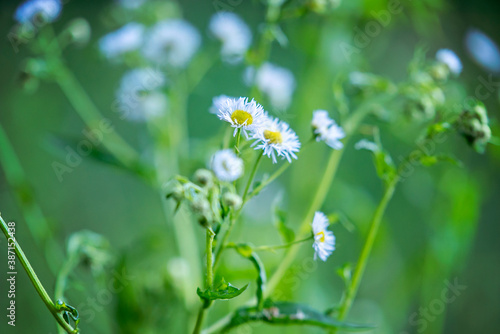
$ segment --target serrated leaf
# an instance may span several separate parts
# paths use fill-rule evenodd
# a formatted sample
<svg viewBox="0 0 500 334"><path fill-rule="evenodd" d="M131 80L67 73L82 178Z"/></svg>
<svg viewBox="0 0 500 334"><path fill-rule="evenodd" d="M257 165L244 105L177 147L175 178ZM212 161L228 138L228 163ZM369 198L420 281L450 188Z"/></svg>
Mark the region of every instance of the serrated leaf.
<svg viewBox="0 0 500 334"><path fill-rule="evenodd" d="M248 284L239 289L228 283L223 279L222 282L213 290L208 289L203 291L199 288L197 289L197 293L200 298L204 300L210 301L215 300L228 300L234 298L238 296L244 292L248 286Z"/></svg>
<svg viewBox="0 0 500 334"><path fill-rule="evenodd" d="M241 308L236 311L228 325L221 332L226 332L231 329L246 323L251 322L260 321L276 325L308 325L331 329L344 329L354 331L359 331L373 328L373 326L355 324L339 321L327 315L306 305L287 302L267 302L262 311L258 311L255 307L251 308Z"/></svg>

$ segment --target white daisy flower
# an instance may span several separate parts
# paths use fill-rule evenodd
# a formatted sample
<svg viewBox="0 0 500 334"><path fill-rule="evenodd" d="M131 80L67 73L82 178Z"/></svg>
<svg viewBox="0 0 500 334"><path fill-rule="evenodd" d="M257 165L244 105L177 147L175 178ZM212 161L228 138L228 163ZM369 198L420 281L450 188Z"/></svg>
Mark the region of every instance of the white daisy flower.
<svg viewBox="0 0 500 334"><path fill-rule="evenodd" d="M314 134L316 137L316 141L323 141L329 146L334 149L343 149L343 144L340 140L344 138L345 134L342 128L336 124L336 122L330 118L327 111L323 110L317 110L313 112L313 118L311 123L313 130Z"/></svg>
<svg viewBox="0 0 500 334"><path fill-rule="evenodd" d="M118 104L119 112L122 113L123 117L133 121L143 121L160 116L165 112L168 106L168 102L166 96L158 90L165 84L165 78L161 73L150 68L144 68L142 69L135 69L128 72L123 76L120 87L116 94Z"/></svg>
<svg viewBox="0 0 500 334"><path fill-rule="evenodd" d="M312 224L312 228L314 237L313 247L315 251L314 259L316 260L318 256L322 261L326 261L328 257L332 254L335 249L335 237L333 233L327 229L329 225L328 219L324 213L317 211L314 216Z"/></svg>
<svg viewBox="0 0 500 334"><path fill-rule="evenodd" d="M159 22L153 26L147 37L143 52L144 56L149 60L159 65L169 65L178 68L182 68L187 65L201 44L201 38L197 30L189 23L183 20L177 19L172 19Z"/></svg>
<svg viewBox="0 0 500 334"><path fill-rule="evenodd" d="M462 64L459 58L452 50L446 49L439 49L436 54L436 58L438 61L447 65L451 72L455 74L455 75L459 75L461 73L462 69Z"/></svg>
<svg viewBox="0 0 500 334"><path fill-rule="evenodd" d="M235 128L233 135L234 137L236 134L238 129L240 129L247 139L248 137L247 130L252 131L256 131L266 119L264 108L253 99L249 102L247 98L239 97L241 98L226 98L225 100L219 99L217 101L218 110L217 115L220 119L229 123Z"/></svg>
<svg viewBox="0 0 500 334"><path fill-rule="evenodd" d="M242 19L236 14L229 12L221 12L213 15L210 21L209 28L211 33L222 42L222 47L221 52L223 59L231 63L236 63L242 60L244 55L250 46L252 38L251 31Z"/></svg>
<svg viewBox="0 0 500 334"><path fill-rule="evenodd" d="M264 63L255 73L255 83L260 91L266 95L274 109L286 109L290 105L295 87L295 80L291 71L287 69L268 63Z"/></svg>
<svg viewBox="0 0 500 334"><path fill-rule="evenodd" d="M108 58L113 58L125 54L125 53L134 51L140 48L142 44L145 29L144 26L138 23L133 22L127 24L121 28L102 37L99 41L99 47L101 52Z"/></svg>
<svg viewBox="0 0 500 334"><path fill-rule="evenodd" d="M62 4L60 0L28 0L18 6L16 10L14 15L14 19L20 23L28 23L32 22L36 20L38 16L41 16L42 20L47 23L52 22L57 19L61 12L62 8Z"/></svg>
<svg viewBox="0 0 500 334"><path fill-rule="evenodd" d="M289 126L286 122L281 121L277 118L273 118L268 116L263 125L256 130L253 134L252 139L258 139L251 145L258 149L262 149L264 155L266 155L272 159L273 163L277 162L276 155L281 156L285 159L285 158L291 163L291 158L297 159L295 152L299 151L301 145L297 135Z"/></svg>
<svg viewBox="0 0 500 334"><path fill-rule="evenodd" d="M213 114L217 114L218 112L222 107L228 98L229 99L236 99L235 97L231 97L226 95L221 95L217 96L212 99L212 104L209 109L209 112Z"/></svg>
<svg viewBox="0 0 500 334"><path fill-rule="evenodd" d="M231 149L224 149L216 152L212 158L211 166L213 171L218 179L222 181L231 182L236 180L243 175L244 168L244 164L242 159L237 156Z"/></svg>

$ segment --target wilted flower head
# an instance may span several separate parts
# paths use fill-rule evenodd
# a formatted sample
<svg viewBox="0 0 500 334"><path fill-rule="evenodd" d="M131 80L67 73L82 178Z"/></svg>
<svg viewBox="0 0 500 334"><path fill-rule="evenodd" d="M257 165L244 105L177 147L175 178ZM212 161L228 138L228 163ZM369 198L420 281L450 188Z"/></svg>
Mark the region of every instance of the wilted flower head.
<svg viewBox="0 0 500 334"><path fill-rule="evenodd" d="M480 153L484 152L487 144L491 138L491 130L489 126L489 121L486 110L483 104L478 102L473 106L468 108L462 112L457 122L458 129L465 138L469 144L473 146L476 151Z"/></svg>
<svg viewBox="0 0 500 334"><path fill-rule="evenodd" d="M180 19L172 19L159 22L150 31L147 36L145 45L143 49L144 56L149 60L159 65L166 65L178 68L182 68L187 65L199 47L201 42L201 38L198 32L192 25L185 21Z"/></svg>
<svg viewBox="0 0 500 334"><path fill-rule="evenodd" d="M143 42L143 38L145 29L144 26L138 23L132 22L124 26L119 29L104 36L99 41L99 47L102 53L108 58L113 58L125 54L125 53L134 51L140 48Z"/></svg>
<svg viewBox="0 0 500 334"><path fill-rule="evenodd" d="M332 254L335 249L335 237L333 233L327 229L329 225L328 219L324 213L317 211L314 216L312 224L312 228L314 237L313 247L315 251L314 259L316 260L318 256L322 261L326 261L328 257Z"/></svg>
<svg viewBox="0 0 500 334"><path fill-rule="evenodd" d="M252 99L249 103L247 98L240 97L240 98L218 98L216 102L218 108L217 115L220 119L229 123L235 128L234 135L236 135L238 129L241 129L244 135L248 138L247 130L254 131L259 128L265 119L265 114L263 107Z"/></svg>
<svg viewBox="0 0 500 334"><path fill-rule="evenodd" d="M485 68L486 70L497 73L500 72L500 51L496 43L492 40L486 35L482 32L476 29L471 29L467 32L465 40L467 49L469 53L477 63Z"/></svg>
<svg viewBox="0 0 500 334"><path fill-rule="evenodd" d="M284 160L285 158L291 163L291 158L297 159L295 152L299 151L301 145L297 135L289 126L286 122L268 116L262 126L254 132L252 138L257 140L251 145L258 149L262 149L264 154L271 158L274 163L278 162L276 156L282 156Z"/></svg>
<svg viewBox="0 0 500 334"><path fill-rule="evenodd" d="M236 155L232 150L228 149L224 149L217 152L213 155L211 165L213 171L218 179L222 181L229 182L235 181L243 175L244 168L244 164L242 159L236 156Z"/></svg>
<svg viewBox="0 0 500 334"><path fill-rule="evenodd" d="M448 66L449 70L456 75L460 74L462 70L462 64L459 57L451 50L447 49L441 49L437 51L436 55L436 59L440 62Z"/></svg>
<svg viewBox="0 0 500 334"><path fill-rule="evenodd" d="M221 53L224 59L230 62L237 62L241 60L251 44L252 35L250 30L243 20L236 14L229 12L219 12L212 16L209 26L210 32L218 39L222 42L222 46Z"/></svg>
<svg viewBox="0 0 500 334"><path fill-rule="evenodd" d="M28 23L33 21L39 18L44 22L53 22L59 16L62 9L62 4L60 0L28 0L21 4L16 10L14 16L15 20L21 23Z"/></svg>
<svg viewBox="0 0 500 334"><path fill-rule="evenodd" d="M343 144L340 140L346 136L342 128L335 123L335 121L330 118L327 111L323 110L317 110L313 112L313 118L311 123L315 137L316 137L316 141L325 141L327 145L334 149L339 149L343 148Z"/></svg>
<svg viewBox="0 0 500 334"><path fill-rule="evenodd" d="M268 63L265 63L256 71L254 80L259 90L265 94L274 108L279 109L286 109L291 102L294 89L295 89L295 80L291 71L287 69ZM247 76L252 76L252 71L251 69L247 72ZM246 78L249 83L253 82L253 78Z"/></svg>
<svg viewBox="0 0 500 334"><path fill-rule="evenodd" d="M132 69L123 76L120 87L116 94L120 110L124 117L130 120L137 121L143 121L149 118L153 118L159 116L164 113L167 108L167 100L164 94L157 90L165 84L164 76L161 73L150 68Z"/></svg>

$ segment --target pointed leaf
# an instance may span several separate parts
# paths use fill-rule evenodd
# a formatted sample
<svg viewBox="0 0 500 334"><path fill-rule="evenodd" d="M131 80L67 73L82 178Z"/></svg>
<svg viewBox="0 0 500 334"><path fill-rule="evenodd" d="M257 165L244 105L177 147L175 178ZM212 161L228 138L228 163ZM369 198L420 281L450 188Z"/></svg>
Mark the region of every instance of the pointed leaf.
<svg viewBox="0 0 500 334"><path fill-rule="evenodd" d="M262 311L259 311L255 308L241 308L236 311L228 325L221 332L226 332L231 329L249 322L262 321L270 324L283 325L308 325L332 329L336 328L354 331L359 331L373 328L373 326L355 324L339 321L320 312L306 305L287 302L268 302Z"/></svg>
<svg viewBox="0 0 500 334"><path fill-rule="evenodd" d="M223 280L214 290L208 290L203 291L199 288L197 289L197 293L201 299L210 301L215 300L226 300L234 298L238 296L244 292L248 286L248 284L239 289L228 283Z"/></svg>

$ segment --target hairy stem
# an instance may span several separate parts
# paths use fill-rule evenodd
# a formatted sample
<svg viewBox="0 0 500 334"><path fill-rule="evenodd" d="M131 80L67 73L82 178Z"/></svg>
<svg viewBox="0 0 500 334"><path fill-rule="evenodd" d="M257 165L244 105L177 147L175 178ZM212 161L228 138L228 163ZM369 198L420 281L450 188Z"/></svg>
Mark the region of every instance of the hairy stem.
<svg viewBox="0 0 500 334"><path fill-rule="evenodd" d="M209 290L213 288L214 273L213 272L213 242L215 234L211 228L206 228L206 262L207 269L206 282L205 287ZM201 331L206 313L208 309L212 303L209 301L204 301L202 305L199 310L193 334L199 334Z"/></svg>
<svg viewBox="0 0 500 334"><path fill-rule="evenodd" d="M52 314L61 327L68 333L78 333L78 329L72 328L63 318L58 307L54 303L46 291L28 260L21 247L14 236L9 233L9 228L4 220L0 215L0 227L6 238L8 242L14 246L14 250L17 256L28 276L38 294L46 306Z"/></svg>

